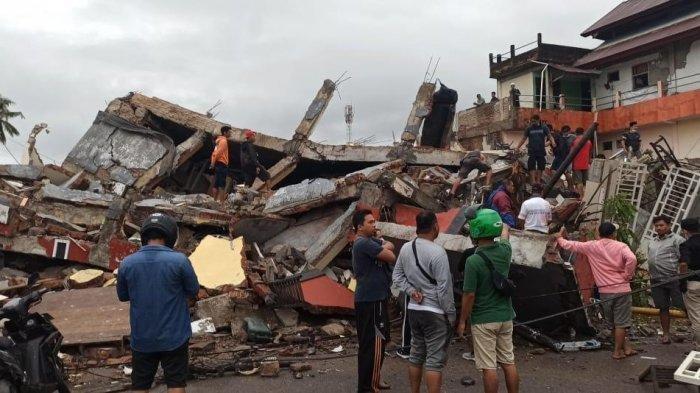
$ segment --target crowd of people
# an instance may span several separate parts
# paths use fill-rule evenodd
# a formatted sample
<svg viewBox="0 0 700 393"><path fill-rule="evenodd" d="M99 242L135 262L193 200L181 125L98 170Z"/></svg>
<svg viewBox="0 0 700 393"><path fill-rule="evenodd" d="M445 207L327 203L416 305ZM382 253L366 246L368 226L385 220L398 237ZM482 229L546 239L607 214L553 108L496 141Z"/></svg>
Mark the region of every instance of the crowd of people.
<svg viewBox="0 0 700 393"><path fill-rule="evenodd" d="M378 235L375 215L369 210L357 210L353 216L352 268L357 282L354 296L358 345L357 368L357 392L375 392L391 388L380 376L390 329L388 303L392 286L401 291L404 302L404 336L398 354L408 360L408 375L412 393L418 393L424 381L430 393L440 392L450 342L455 335L468 338L472 351L464 358L473 359L482 376L484 392L498 392L498 368L504 371L507 392L517 392L520 384L514 356L513 335L515 313L512 306L513 284L508 278L512 256L509 238L512 226L547 235L552 214L550 204L543 198L541 178L546 141L554 148L554 165L563 165L563 147L578 143L582 130L571 136L569 126L553 134L535 116L520 145L528 140L529 166L532 182L531 197L523 202L517 214L512 198L516 187L510 179L493 191L482 207L468 213L469 235L475 247L465 260L460 312L455 304L451 271L446 250L434 242L440 232L436 213L422 210L416 217L416 238L404 244L397 253L394 244ZM177 223L166 214L156 213L146 219L141 229L143 248L122 260L117 277L117 291L120 301L130 301L132 362L132 386L137 391L149 391L159 364L163 370L169 392L185 392L189 340L191 336L188 301L196 297L200 288L194 271L186 256L173 250L177 235ZM683 235L672 233L671 218L659 216L652 219L656 237L650 241L647 252L653 300L660 313L664 345L671 342L670 307L685 308L692 325L695 345L700 345L700 272L700 239L700 223L698 218L683 219L680 225ZM583 242L568 239L565 228L552 235L561 249L585 255L589 262L606 321L612 326L614 340L613 359L622 359L637 354L626 337L632 320L631 284L638 260L627 244L616 240L617 226L610 222L602 222L597 229L596 239ZM230 127L223 126L211 158L217 200L225 199L226 180L229 176L229 147ZM255 133L246 129L241 147L241 168L246 186L263 174L253 145ZM491 169L480 152L472 152L463 159L461 177L474 169L485 172L489 183ZM590 153L584 146L581 162L572 164L574 181L585 182ZM456 183L450 192L455 193L460 183Z"/></svg>

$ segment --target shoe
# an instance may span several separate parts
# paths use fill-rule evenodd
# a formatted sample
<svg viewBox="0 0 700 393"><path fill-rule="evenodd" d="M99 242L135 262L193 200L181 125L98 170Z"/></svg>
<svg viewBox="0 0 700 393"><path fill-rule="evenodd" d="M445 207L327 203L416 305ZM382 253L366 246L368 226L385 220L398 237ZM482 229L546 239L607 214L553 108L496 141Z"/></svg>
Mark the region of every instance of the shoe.
<svg viewBox="0 0 700 393"><path fill-rule="evenodd" d="M475 359L474 353L472 352L465 352L462 354L462 358L469 361L474 361Z"/></svg>
<svg viewBox="0 0 700 393"><path fill-rule="evenodd" d="M404 350L406 349L399 349L396 351L396 355L401 358L404 359L408 359L410 356L410 351Z"/></svg>

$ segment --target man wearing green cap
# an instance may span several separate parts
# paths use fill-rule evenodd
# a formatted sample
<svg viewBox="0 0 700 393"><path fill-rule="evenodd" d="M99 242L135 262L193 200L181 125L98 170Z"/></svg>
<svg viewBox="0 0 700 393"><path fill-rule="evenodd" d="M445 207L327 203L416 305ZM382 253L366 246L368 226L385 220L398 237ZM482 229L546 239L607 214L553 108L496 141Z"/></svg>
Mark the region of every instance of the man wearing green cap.
<svg viewBox="0 0 700 393"><path fill-rule="evenodd" d="M513 319L515 315L510 298L497 290L493 284L491 268L507 278L509 271L512 253L509 241L509 227L503 223L498 213L490 209L479 209L474 218L469 221L470 236L477 247L476 252L466 259L461 312L457 332L461 337L464 333L469 318L470 320L476 367L482 371L485 393L498 393L498 364L504 370L507 392L513 393L518 391L519 377L514 361L513 344Z"/></svg>

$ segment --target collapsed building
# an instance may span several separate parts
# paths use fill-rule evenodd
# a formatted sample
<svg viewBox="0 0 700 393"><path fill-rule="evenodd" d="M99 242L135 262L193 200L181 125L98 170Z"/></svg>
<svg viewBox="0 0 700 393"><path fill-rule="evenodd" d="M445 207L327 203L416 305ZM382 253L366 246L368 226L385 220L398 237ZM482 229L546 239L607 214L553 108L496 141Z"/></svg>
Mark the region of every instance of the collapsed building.
<svg viewBox="0 0 700 393"><path fill-rule="evenodd" d="M438 212L442 232L437 241L448 250L452 270L459 278L465 251L473 247L462 231L465 221L462 205L445 197L464 153L453 141L454 104L449 101L454 92L426 81L420 87L399 143L389 146L324 145L308 139L333 95L335 84L326 79L289 140L259 132L255 142L262 164L270 169L272 193L261 193L259 180L250 188L234 186L225 204L218 204L207 194L212 178L207 172L213 137L225 123L160 99L133 93L110 102L58 167L33 159L29 165L0 165L0 246L7 262L30 258L79 263L108 271L117 269L122 259L139 248L138 230L144 218L155 211L173 215L181 228L176 248L190 256L198 274L217 278L203 287L214 293L244 289L260 303L281 306L299 306L318 312L352 313L352 291L354 287L349 252L351 214L359 207L372 209L380 219L379 228L383 236L400 246L414 237L414 217L420 208ZM548 268L547 260L559 263L556 274L565 278L545 281L576 288L573 272L564 268L556 253L548 252L548 237L515 231L513 235L514 261L526 275ZM511 176L511 165L504 151L486 152L493 164L496 179ZM569 221L579 204L569 198L558 205L555 215L559 223ZM243 130L233 126L230 147L232 157L237 157ZM443 95L447 103L439 116L431 118L433 98ZM341 295L330 298L307 291L334 291ZM420 132L430 120L430 137ZM28 157L38 156L32 143ZM234 177L239 168L232 162ZM323 283L312 283L322 276Z"/></svg>
<svg viewBox="0 0 700 393"><path fill-rule="evenodd" d="M203 289L194 308L193 330L211 332L230 329L236 341L269 341L273 335L268 326L280 326L276 334L290 344L310 339L310 328L298 326L297 310L312 314L340 316L353 314L355 282L349 248L353 238L350 222L353 212L362 207L373 210L382 236L400 247L415 237L415 215L423 208L437 213L441 234L435 241L447 250L456 290L460 292L465 255L474 248L464 229L467 194L454 201L446 196L468 146L455 131L453 93L428 81L421 84L400 141L390 146L326 145L309 140L334 93L335 83L326 79L289 140L259 132L255 142L261 163L269 170L271 192L263 192L259 180L252 187L232 186L226 203L220 204L207 194L213 180L207 171L214 137L225 123L166 101L132 92L109 103L59 166L42 163L33 143L29 143L27 165L0 165L0 246L6 266L38 261L45 266L65 262L84 265L87 270L73 269L59 277L44 277L38 284L61 291L49 293L38 309L51 314L65 337L64 347L79 348L81 354L95 354L95 345L102 360L114 351L122 355L129 332L128 307L118 302L113 288L120 261L140 247L139 228L144 219L153 212L164 212L177 219L180 234L175 248L189 256ZM520 333L561 351L565 346L557 338L590 337L595 333L587 309L542 320L537 319L591 303L593 279L585 257L559 252L548 235L512 230L513 264L511 275L518 287L513 302L520 321L539 320ZM560 180L548 174L553 215L552 229L562 225L574 226L600 218L600 212L590 207L615 194L625 194L637 209L648 212L634 223L641 233L649 232L648 216L673 209L674 222L697 212L700 173L682 163L663 159L648 164L601 159L594 162L591 180L582 199L570 198ZM516 205L526 197L522 158L506 150L484 150L497 181L509 178L521 186ZM12 296L28 286L27 277L14 277L12 269L3 278L0 294ZM244 130L233 126L229 156L237 158ZM240 168L234 158L230 166L235 179ZM442 102L439 115L432 116L436 101ZM42 123L30 137L34 141L44 127ZM681 207L672 202L679 194L683 199ZM465 184L477 179L474 174L463 180ZM81 317L89 308L90 319Z"/></svg>

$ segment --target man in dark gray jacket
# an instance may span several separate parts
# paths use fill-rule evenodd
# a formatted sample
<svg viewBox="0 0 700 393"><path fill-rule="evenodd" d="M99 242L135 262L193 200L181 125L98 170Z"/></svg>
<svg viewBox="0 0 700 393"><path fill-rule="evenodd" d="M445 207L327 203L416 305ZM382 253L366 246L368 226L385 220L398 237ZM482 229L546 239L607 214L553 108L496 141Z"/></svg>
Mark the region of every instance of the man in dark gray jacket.
<svg viewBox="0 0 700 393"><path fill-rule="evenodd" d="M412 338L411 342L409 374L412 393L419 393L423 371L425 370L428 393L439 393L442 381L442 371L447 361L447 348L456 316L452 280L446 251L434 242L439 233L439 229L436 214L425 210L416 216L416 226L417 238L402 247L393 272L393 283L402 291L410 295L411 299L408 309Z"/></svg>

